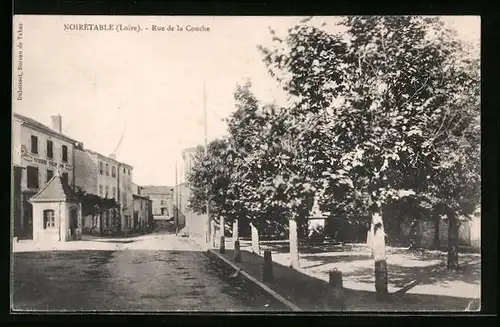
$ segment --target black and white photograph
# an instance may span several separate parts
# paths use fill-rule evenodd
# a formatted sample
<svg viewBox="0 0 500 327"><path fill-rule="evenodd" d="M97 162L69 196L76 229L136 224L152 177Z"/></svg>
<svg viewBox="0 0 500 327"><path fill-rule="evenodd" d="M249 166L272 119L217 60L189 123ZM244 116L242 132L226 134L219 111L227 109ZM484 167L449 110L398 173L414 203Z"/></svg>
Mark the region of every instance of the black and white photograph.
<svg viewBox="0 0 500 327"><path fill-rule="evenodd" d="M164 16L72 15L14 15L12 30L11 274L10 313L40 313L297 312L477 312L481 311L481 16L384 15L316 16Z"/></svg>

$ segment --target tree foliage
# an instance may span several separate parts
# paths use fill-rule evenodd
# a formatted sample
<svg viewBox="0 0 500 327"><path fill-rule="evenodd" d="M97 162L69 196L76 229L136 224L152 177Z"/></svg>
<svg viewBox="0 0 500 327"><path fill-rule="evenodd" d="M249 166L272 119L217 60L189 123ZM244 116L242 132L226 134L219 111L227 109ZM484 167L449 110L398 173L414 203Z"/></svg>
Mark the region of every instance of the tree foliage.
<svg viewBox="0 0 500 327"><path fill-rule="evenodd" d="M200 154L191 179L193 209L202 212L207 192L215 212L220 215L247 219L258 226L265 221L284 221L308 216L314 196L319 200L320 207L333 215L352 218L365 217L388 206L398 207L407 212L413 212L415 219L440 214L469 215L479 203L480 182L479 57L465 46L438 18L406 16L349 16L341 20L342 32L333 34L305 22L291 28L285 36L279 36L271 30L273 46L259 48L270 73L290 96L290 104L284 108L261 104L251 92L251 84L238 85L234 94L236 109L228 121L229 136L225 139L212 142L206 155Z"/></svg>
<svg viewBox="0 0 500 327"><path fill-rule="evenodd" d="M478 201L479 96L478 61L469 55L453 33L437 18L398 16L356 16L343 19L344 34L332 35L319 28L303 24L290 29L286 39L274 38L274 47L261 49L270 72L296 100L288 113L296 123L294 146L303 164L302 171L316 181L315 185L321 190L322 202L335 211L365 216L374 208L410 197L412 201L404 200L406 205L413 204L419 210L426 201L433 208L447 206L466 214L471 212Z"/></svg>

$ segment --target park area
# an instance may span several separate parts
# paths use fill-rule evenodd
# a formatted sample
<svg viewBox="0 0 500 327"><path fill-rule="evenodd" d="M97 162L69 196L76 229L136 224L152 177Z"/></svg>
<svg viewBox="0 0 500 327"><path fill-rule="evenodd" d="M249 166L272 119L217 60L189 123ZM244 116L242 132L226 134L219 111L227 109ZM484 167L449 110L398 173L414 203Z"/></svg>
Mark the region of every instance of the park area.
<svg viewBox="0 0 500 327"><path fill-rule="evenodd" d="M388 290L391 295L388 301L377 301L375 291L374 265L369 248L363 244L335 244L311 245L303 244L299 246L300 268L294 269L289 267L290 260L289 247L286 242L261 242L261 254L265 250L271 250L273 265L273 281L265 284L304 311L334 310L328 289L329 272L336 269L342 272L345 302L344 311L480 311L481 267L480 253L460 253L461 270L448 270L446 266L446 252L426 250L410 250L406 248L387 247L388 279ZM263 257L252 252L250 242L243 240L241 244L242 262L236 264L256 279L261 279L262 271ZM224 256L233 262L234 256L234 248L231 241L227 239Z"/></svg>

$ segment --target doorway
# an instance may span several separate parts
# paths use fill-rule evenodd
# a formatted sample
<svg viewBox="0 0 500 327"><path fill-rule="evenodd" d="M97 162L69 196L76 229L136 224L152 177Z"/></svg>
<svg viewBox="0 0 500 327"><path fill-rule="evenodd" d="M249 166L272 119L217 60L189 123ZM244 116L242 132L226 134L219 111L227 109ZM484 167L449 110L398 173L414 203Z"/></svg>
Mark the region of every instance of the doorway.
<svg viewBox="0 0 500 327"><path fill-rule="evenodd" d="M25 198L23 202L23 214L21 226L22 226L22 234L20 238L25 239L33 239L33 206L29 203L27 198Z"/></svg>
<svg viewBox="0 0 500 327"><path fill-rule="evenodd" d="M71 239L73 240L77 240L78 219L78 210L74 207L70 209L70 231Z"/></svg>

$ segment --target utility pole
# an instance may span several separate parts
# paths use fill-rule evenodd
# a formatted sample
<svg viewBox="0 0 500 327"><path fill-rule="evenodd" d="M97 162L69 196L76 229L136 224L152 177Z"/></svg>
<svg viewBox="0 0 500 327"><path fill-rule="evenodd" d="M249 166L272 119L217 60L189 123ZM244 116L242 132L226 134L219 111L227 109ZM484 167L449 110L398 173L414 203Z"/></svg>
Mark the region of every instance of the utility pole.
<svg viewBox="0 0 500 327"><path fill-rule="evenodd" d="M203 104L204 124L204 128L205 150L205 156L208 152L207 127L207 114L206 101L207 103L206 88L205 81L203 81ZM210 216L209 197L208 186L206 186L207 203L206 204L207 217L206 230L206 239L207 247L210 247L211 241L211 220Z"/></svg>

